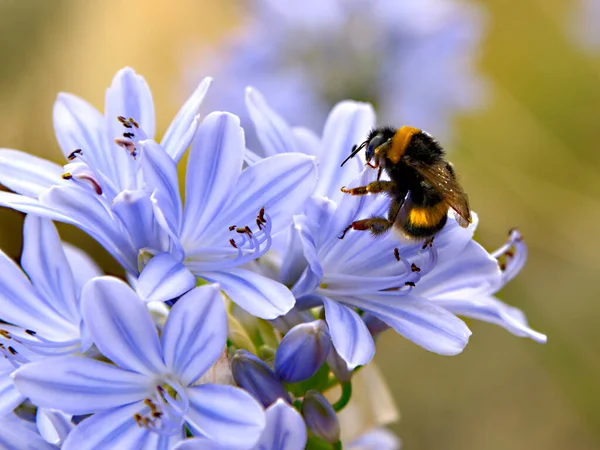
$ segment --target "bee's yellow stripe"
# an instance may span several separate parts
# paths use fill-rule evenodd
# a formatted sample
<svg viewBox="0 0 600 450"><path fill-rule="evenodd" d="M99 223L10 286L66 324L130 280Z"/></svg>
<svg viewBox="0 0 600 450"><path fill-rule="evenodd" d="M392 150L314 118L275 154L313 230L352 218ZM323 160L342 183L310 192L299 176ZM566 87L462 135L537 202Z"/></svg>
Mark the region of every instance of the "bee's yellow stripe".
<svg viewBox="0 0 600 450"><path fill-rule="evenodd" d="M410 142L413 135L420 132L421 130L413 127L407 126L402 126L395 134L392 139L392 144L387 154L387 158L393 163L396 164L400 162L400 160L404 154L406 149Z"/></svg>
<svg viewBox="0 0 600 450"><path fill-rule="evenodd" d="M424 228L432 227L438 224L442 218L448 211L448 206L443 202L441 202L436 205L428 208L422 207L414 207L409 211L408 222L415 227L426 227Z"/></svg>

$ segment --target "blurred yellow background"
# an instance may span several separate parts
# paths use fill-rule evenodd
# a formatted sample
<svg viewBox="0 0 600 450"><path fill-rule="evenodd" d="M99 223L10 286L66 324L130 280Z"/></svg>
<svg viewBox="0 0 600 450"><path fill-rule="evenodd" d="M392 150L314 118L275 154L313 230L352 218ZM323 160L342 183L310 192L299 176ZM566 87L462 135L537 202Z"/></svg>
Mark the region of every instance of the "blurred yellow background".
<svg viewBox="0 0 600 450"><path fill-rule="evenodd" d="M387 378L404 417L394 428L409 450L525 450L600 449L600 238L597 232L600 222L600 52L594 55L577 48L564 32L576 1L568 0L479 1L488 11L488 24L478 69L492 82L488 106L476 114L458 119L452 157L480 221L478 239L490 250L502 244L510 227L518 226L529 244L530 258L524 272L503 291L502 299L525 310L533 327L548 334L549 342L544 346L516 338L496 326L469 322L474 334L464 354L450 358L433 355L389 332L380 339L377 360ZM163 132L182 102L181 73L186 47L204 48L220 40L242 19L230 0L181 0L174 4L150 0L87 2L58 0L0 1L0 145L25 150L63 163L52 129L52 105L59 90L78 94L102 110L104 93L116 70L128 64L147 79L156 100L158 131ZM0 248L16 259L20 253L22 215L0 209ZM119 268L93 240L67 226L60 226L61 236L91 252L108 272L117 273Z"/></svg>

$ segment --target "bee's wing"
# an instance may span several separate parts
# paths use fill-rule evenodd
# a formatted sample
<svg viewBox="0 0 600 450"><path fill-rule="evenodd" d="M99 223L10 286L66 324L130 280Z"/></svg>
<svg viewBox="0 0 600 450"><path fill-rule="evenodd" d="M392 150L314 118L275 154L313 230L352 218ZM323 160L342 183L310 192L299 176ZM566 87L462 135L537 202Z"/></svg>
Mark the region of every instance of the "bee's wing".
<svg viewBox="0 0 600 450"><path fill-rule="evenodd" d="M457 181L449 164L444 161L440 161L439 163L429 164L405 158L406 163L417 171L422 176L424 180L443 195L444 199L448 206L454 210L457 221L462 227L466 228L472 220L467 196L462 187Z"/></svg>

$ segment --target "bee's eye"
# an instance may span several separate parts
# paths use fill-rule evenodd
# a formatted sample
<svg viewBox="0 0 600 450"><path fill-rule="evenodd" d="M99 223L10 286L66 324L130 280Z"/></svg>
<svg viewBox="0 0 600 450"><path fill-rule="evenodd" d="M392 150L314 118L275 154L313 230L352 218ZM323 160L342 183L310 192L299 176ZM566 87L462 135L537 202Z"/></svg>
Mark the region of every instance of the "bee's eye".
<svg viewBox="0 0 600 450"><path fill-rule="evenodd" d="M378 134L370 140L366 150L366 157L368 160L373 157L375 150L380 146L385 143L388 139L381 134Z"/></svg>

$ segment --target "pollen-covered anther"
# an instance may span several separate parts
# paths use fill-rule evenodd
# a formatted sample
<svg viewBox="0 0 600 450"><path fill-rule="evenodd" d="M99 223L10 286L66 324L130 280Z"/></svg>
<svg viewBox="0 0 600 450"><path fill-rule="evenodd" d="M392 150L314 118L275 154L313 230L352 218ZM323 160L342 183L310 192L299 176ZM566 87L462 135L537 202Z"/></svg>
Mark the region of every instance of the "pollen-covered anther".
<svg viewBox="0 0 600 450"><path fill-rule="evenodd" d="M498 260L499 267L502 272L502 282L504 284L512 280L525 264L527 257L527 249L522 236L517 229L511 229L507 241L498 249L490 254Z"/></svg>
<svg viewBox="0 0 600 450"><path fill-rule="evenodd" d="M394 256L399 263L400 261L400 255L399 250L398 248L394 248Z"/></svg>
<svg viewBox="0 0 600 450"><path fill-rule="evenodd" d="M410 281L406 281L408 282L405 282L405 286L415 287L416 286L415 282Z"/></svg>
<svg viewBox="0 0 600 450"><path fill-rule="evenodd" d="M69 169L61 175L64 180L73 180L87 185L91 187L97 195L102 195L103 191L101 186L92 170L84 163L74 162L76 163L69 163L64 167Z"/></svg>
<svg viewBox="0 0 600 450"><path fill-rule="evenodd" d="M4 338L9 340L13 338L12 337L10 333L6 330L2 329L0 329L0 336Z"/></svg>
<svg viewBox="0 0 600 450"><path fill-rule="evenodd" d="M70 161L74 160L78 155L82 155L82 149L77 149L73 151L68 155L67 159Z"/></svg>
<svg viewBox="0 0 600 450"><path fill-rule="evenodd" d="M435 237L432 237L428 239L423 243L422 249L424 250L429 247L433 246L434 238Z"/></svg>
<svg viewBox="0 0 600 450"><path fill-rule="evenodd" d="M125 149L132 157L135 161L137 154L137 150L135 145L131 139L127 138L118 137L114 139L114 141L117 145Z"/></svg>
<svg viewBox="0 0 600 450"><path fill-rule="evenodd" d="M236 233L235 237L229 239L229 244L234 248L238 250L237 256L225 260L217 267L222 268L236 266L260 257L270 248L272 240L271 235L271 225L270 220L263 206L256 217L256 220L258 229L252 230L248 225L242 226L232 225L228 227L228 231Z"/></svg>
<svg viewBox="0 0 600 450"><path fill-rule="evenodd" d="M411 271L414 272L420 272L421 270L416 264L412 263L411 266Z"/></svg>

